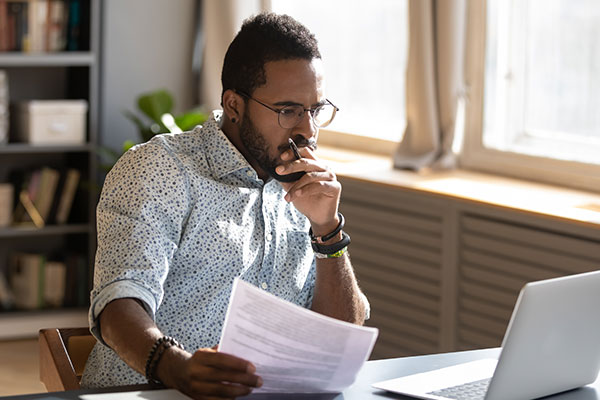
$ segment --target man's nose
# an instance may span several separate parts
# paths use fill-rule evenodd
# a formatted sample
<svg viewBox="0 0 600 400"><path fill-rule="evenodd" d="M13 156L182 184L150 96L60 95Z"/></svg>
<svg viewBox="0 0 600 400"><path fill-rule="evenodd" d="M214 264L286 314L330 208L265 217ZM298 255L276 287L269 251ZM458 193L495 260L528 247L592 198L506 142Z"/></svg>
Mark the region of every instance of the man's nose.
<svg viewBox="0 0 600 400"><path fill-rule="evenodd" d="M311 139L317 135L319 129L316 124L310 111L305 111L300 122L296 127L297 133L301 135L307 139Z"/></svg>

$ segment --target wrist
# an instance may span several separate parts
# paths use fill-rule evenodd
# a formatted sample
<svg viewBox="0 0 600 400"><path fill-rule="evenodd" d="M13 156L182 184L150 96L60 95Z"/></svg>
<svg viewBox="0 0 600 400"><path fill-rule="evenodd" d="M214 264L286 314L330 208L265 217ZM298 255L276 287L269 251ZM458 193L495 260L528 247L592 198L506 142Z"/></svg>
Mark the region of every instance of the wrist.
<svg viewBox="0 0 600 400"><path fill-rule="evenodd" d="M321 224L311 222L311 231L314 237L318 237L322 236L334 231L340 223L340 217L337 212L335 216L331 221Z"/></svg>
<svg viewBox="0 0 600 400"><path fill-rule="evenodd" d="M315 253L317 258L338 258L347 252L347 247L350 243L350 236L343 231L345 220L342 214L338 212L337 215L339 222L332 232L322 235L316 235L313 231L312 226L309 231L309 235L311 240L311 245Z"/></svg>
<svg viewBox="0 0 600 400"><path fill-rule="evenodd" d="M163 336L157 339L156 339L149 353L145 366L145 375L150 385L163 386L172 382L166 383L172 379L170 375L171 368L165 369L165 365L169 364L168 359L165 363L164 358L175 353L172 351L176 348L184 352L184 346L170 336Z"/></svg>
<svg viewBox="0 0 600 400"><path fill-rule="evenodd" d="M185 369L185 363L192 357L188 352L176 346L172 346L167 349L156 367L156 376L166 387L179 389L181 386L181 378Z"/></svg>

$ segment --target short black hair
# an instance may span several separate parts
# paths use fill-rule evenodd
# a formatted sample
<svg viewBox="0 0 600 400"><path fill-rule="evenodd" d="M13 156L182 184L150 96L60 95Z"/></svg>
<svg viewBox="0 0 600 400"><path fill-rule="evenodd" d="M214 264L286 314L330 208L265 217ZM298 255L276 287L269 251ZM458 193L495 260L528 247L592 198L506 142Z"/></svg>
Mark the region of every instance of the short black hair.
<svg viewBox="0 0 600 400"><path fill-rule="evenodd" d="M303 25L288 15L280 15L270 12L264 12L245 20L239 32L229 46L224 59L221 78L223 90L222 94L228 89L244 92L251 95L255 89L265 84L266 80L264 66L267 62L294 59L303 59L310 60L321 57L315 36Z"/></svg>

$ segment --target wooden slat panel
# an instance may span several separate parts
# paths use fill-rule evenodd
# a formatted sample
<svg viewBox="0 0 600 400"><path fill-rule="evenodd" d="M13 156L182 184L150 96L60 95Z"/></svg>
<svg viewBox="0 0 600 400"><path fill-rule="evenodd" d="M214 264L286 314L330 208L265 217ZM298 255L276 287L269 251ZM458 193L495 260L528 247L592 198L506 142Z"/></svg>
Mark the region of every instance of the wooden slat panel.
<svg viewBox="0 0 600 400"><path fill-rule="evenodd" d="M354 219L348 219L348 227L359 226L367 231L378 232L392 231L394 233L402 233L403 229L409 229L420 235L427 237L440 237L440 230L441 220L438 218L427 218L411 213L406 213L399 211L395 211L391 212L377 208L367 208L363 205L349 202L345 202L340 208L345 215L351 215L357 217ZM409 240L413 240L411 236L406 236Z"/></svg>
<svg viewBox="0 0 600 400"><path fill-rule="evenodd" d="M462 296L459 300L459 307L465 312L473 313L483 315L489 315L501 320L509 320L512 314L512 308L505 307L501 307L484 301L475 300L466 296Z"/></svg>
<svg viewBox="0 0 600 400"><path fill-rule="evenodd" d="M410 352L410 354L421 354L434 351L437 347L438 344L426 342L417 338L415 338L409 335L395 333L395 332L387 330L380 330L378 341L391 347L402 349L406 352Z"/></svg>
<svg viewBox="0 0 600 400"><path fill-rule="evenodd" d="M461 254L462 261L483 269L500 272L509 275L522 278L528 281L532 281L562 276L570 272L563 270L556 270L548 267L544 267L506 259L506 257L476 252L477 250L462 249Z"/></svg>
<svg viewBox="0 0 600 400"><path fill-rule="evenodd" d="M530 247L550 249L554 252L558 252L573 255L579 258L587 258L600 262L600 243L587 239L574 237L560 233L546 231L531 227L505 223L474 216L465 216L462 221L465 231L470 231L496 237L510 242L515 240Z"/></svg>
<svg viewBox="0 0 600 400"><path fill-rule="evenodd" d="M390 252L383 253L369 248L364 248L361 246L354 246L350 251L350 255L354 267L359 274L361 270L365 270L369 274L375 268L390 269L400 276L412 276L422 278L428 281L439 282L440 276L439 265L435 265L428 263L418 262Z"/></svg>
<svg viewBox="0 0 600 400"><path fill-rule="evenodd" d="M398 272L391 271L383 268L373 268L370 272L370 276L366 279L373 282L377 282L383 285L389 285L392 289L397 288L400 290L405 289L403 290L409 289L416 292L425 294L434 297L438 297L440 292L439 284L430 282L430 281L419 278L415 278L411 276L399 276Z"/></svg>
<svg viewBox="0 0 600 400"><path fill-rule="evenodd" d="M382 314L378 315L376 314L371 317L370 323L387 332L393 332L397 334L401 334L403 336L412 336L415 340L428 342L431 343L437 343L438 335L436 331L413 323L408 323L404 318L395 318Z"/></svg>
<svg viewBox="0 0 600 400"><path fill-rule="evenodd" d="M487 270L465 263L461 267L461 277L479 283L486 284L510 292L519 292L523 286L527 281L521 278L516 278L510 275L499 273L499 272Z"/></svg>
<svg viewBox="0 0 600 400"><path fill-rule="evenodd" d="M442 247L442 213L439 206L420 201L416 196L406 196L397 190L350 180L341 182L344 188L340 209L347 219L346 230L352 238L350 255L360 285L371 303L371 318L365 325L378 327L380 334L371 358L422 354L435 351L439 348L439 326Z"/></svg>
<svg viewBox="0 0 600 400"><path fill-rule="evenodd" d="M437 299L415 293L408 290L400 290L396 287L390 288L383 286L377 282L373 283L370 281L364 280L360 283L368 297L370 292L376 293L388 297L391 301L395 301L419 308L429 311L436 312L439 310L439 300Z"/></svg>
<svg viewBox="0 0 600 400"><path fill-rule="evenodd" d="M397 319L405 319L424 326L429 329L437 329L439 326L439 314L428 312L422 309L413 307L405 304L395 302L393 303L387 299L378 297L375 295L368 296L368 298L371 305L372 315L384 314Z"/></svg>
<svg viewBox="0 0 600 400"><path fill-rule="evenodd" d="M435 249L416 246L406 243L395 241L393 237L387 237L383 238L374 236L360 231L349 231L353 243L359 243L361 247L365 247L381 253L388 253L392 252L399 257L425 261L435 265L439 265L441 258L439 249ZM351 251L356 252L357 246L353 245Z"/></svg>
<svg viewBox="0 0 600 400"><path fill-rule="evenodd" d="M459 273L459 293L457 331L459 348L465 349L500 345L520 290L526 282L594 270L600 267L600 242L567 234L563 234L518 223L506 222L471 214L462 217L460 223Z"/></svg>
<svg viewBox="0 0 600 400"><path fill-rule="evenodd" d="M582 259L556 252L531 248L524 245L504 242L497 240L485 238L471 234L463 234L462 238L464 245L472 248L476 248L491 254L505 255L509 259L526 261L534 265L540 265L549 266L555 269L566 269L574 273L580 271L589 271L598 268L598 263L592 260Z"/></svg>
<svg viewBox="0 0 600 400"><path fill-rule="evenodd" d="M458 331L459 339L459 350L465 350L482 348L499 347L502 343L502 337L495 336L478 332L461 327Z"/></svg>
<svg viewBox="0 0 600 400"><path fill-rule="evenodd" d="M487 301L492 304L511 309L513 308L519 293L512 293L500 290L496 288L487 287L466 281L461 281L459 284L461 295L472 297L480 301Z"/></svg>
<svg viewBox="0 0 600 400"><path fill-rule="evenodd" d="M469 327L471 331L473 331L487 334L493 337L503 337L505 331L509 321L507 320L501 320L497 319L492 316L483 316L467 312L459 312L459 321L462 327L466 328Z"/></svg>
<svg viewBox="0 0 600 400"><path fill-rule="evenodd" d="M340 178L343 188L341 204L354 203L368 206L367 208L377 207L394 212L408 212L414 215L420 215L426 218L440 218L442 214L442 209L441 204L445 204L445 200L406 193L396 189L357 181L350 179Z"/></svg>

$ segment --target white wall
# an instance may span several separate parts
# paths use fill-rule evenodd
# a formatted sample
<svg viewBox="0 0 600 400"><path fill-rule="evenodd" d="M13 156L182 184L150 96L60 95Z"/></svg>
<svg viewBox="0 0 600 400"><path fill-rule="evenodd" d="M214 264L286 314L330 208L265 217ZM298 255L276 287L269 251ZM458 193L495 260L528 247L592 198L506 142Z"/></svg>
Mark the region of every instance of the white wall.
<svg viewBox="0 0 600 400"><path fill-rule="evenodd" d="M161 88L169 89L175 98L175 112L183 111L195 105L197 94L196 80L192 71L192 59L198 6L196 0L104 0L103 9L101 45L102 49L102 63L100 83L101 108L100 113L101 127L99 140L101 145L119 150L126 139L139 140L134 124L123 115L123 109L137 111L136 98L141 93Z"/></svg>

